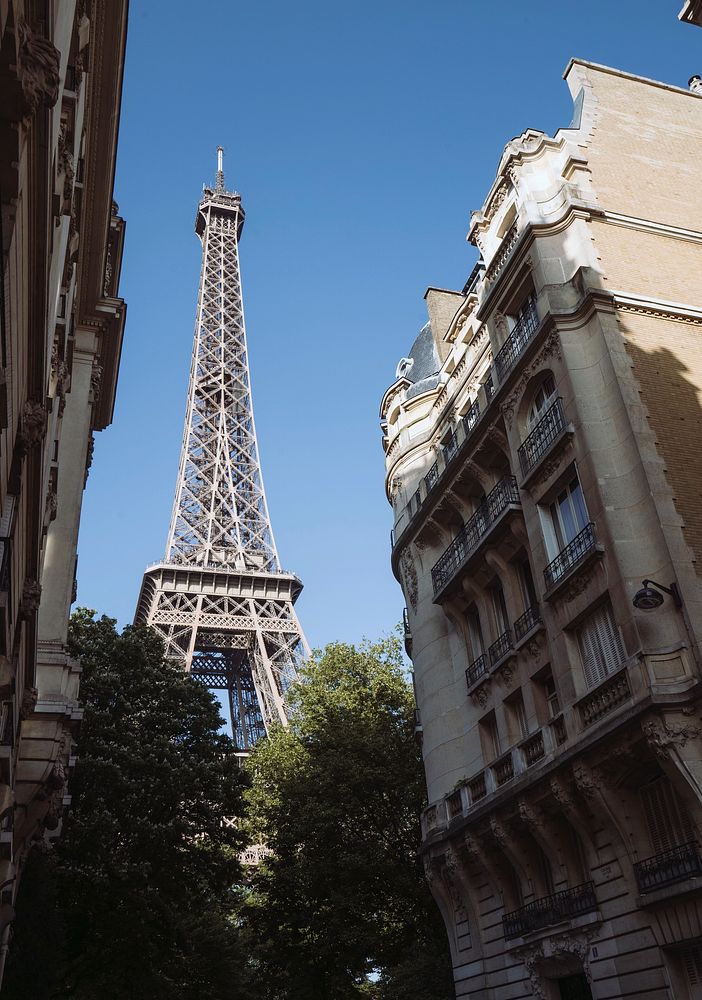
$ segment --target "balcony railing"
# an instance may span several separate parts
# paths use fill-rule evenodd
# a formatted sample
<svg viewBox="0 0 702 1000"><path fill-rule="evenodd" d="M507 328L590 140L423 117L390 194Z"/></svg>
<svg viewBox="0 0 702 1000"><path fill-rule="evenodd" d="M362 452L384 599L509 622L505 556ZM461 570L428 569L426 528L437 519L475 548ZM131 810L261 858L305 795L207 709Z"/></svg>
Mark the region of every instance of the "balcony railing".
<svg viewBox="0 0 702 1000"><path fill-rule="evenodd" d="M449 795L446 800L448 816L449 821L462 814L463 810L460 788Z"/></svg>
<svg viewBox="0 0 702 1000"><path fill-rule="evenodd" d="M458 439L454 430L444 444L442 449L445 466L449 463L458 450Z"/></svg>
<svg viewBox="0 0 702 1000"><path fill-rule="evenodd" d="M541 760L545 755L545 751L543 731L540 729L521 743L521 750L526 767L529 767Z"/></svg>
<svg viewBox="0 0 702 1000"><path fill-rule="evenodd" d="M514 624L515 640L518 642L533 629L542 623L542 619L538 605L533 605L527 609L524 613Z"/></svg>
<svg viewBox="0 0 702 1000"><path fill-rule="evenodd" d="M561 891L534 901L504 916L503 924L505 940L513 939L543 928L596 910L597 902L592 881Z"/></svg>
<svg viewBox="0 0 702 1000"><path fill-rule="evenodd" d="M432 578L434 594L439 593L455 574L463 563L477 546L481 539L509 505L520 503L519 493L515 477L507 476L501 480L481 503L473 515L463 526L432 569Z"/></svg>
<svg viewBox="0 0 702 1000"><path fill-rule="evenodd" d="M590 522L580 532L548 565L544 570L545 585L547 590L551 589L555 584L582 561L595 549L596 543L594 523Z"/></svg>
<svg viewBox="0 0 702 1000"><path fill-rule="evenodd" d="M556 746L560 746L567 741L567 731L564 716L560 714L549 723L552 735L552 738Z"/></svg>
<svg viewBox="0 0 702 1000"><path fill-rule="evenodd" d="M486 654L482 654L470 664L466 671L466 679L468 688L472 688L480 679L488 674L489 670L489 662Z"/></svg>
<svg viewBox="0 0 702 1000"><path fill-rule="evenodd" d="M411 656L412 642L412 634L409 622L409 618L406 606L403 610L403 628L405 649L408 656Z"/></svg>
<svg viewBox="0 0 702 1000"><path fill-rule="evenodd" d="M493 764L492 768L496 783L499 787L514 777L514 763L511 750L508 753Z"/></svg>
<svg viewBox="0 0 702 1000"><path fill-rule="evenodd" d="M494 367L499 381L503 381L504 377L511 369L539 327L539 320L534 299L530 299L526 304L519 318L507 339L497 354L494 359Z"/></svg>
<svg viewBox="0 0 702 1000"><path fill-rule="evenodd" d="M500 273L512 251L517 241L519 234L517 220L516 220L504 236L500 246L485 273L485 278L488 282L493 280Z"/></svg>
<svg viewBox="0 0 702 1000"><path fill-rule="evenodd" d="M431 490L438 480L439 478L439 473L438 462L434 462L424 477L427 491Z"/></svg>
<svg viewBox="0 0 702 1000"><path fill-rule="evenodd" d="M627 670L624 668L603 683L589 695L582 699L579 704L579 709L584 728L589 726L612 711L631 697L631 690Z"/></svg>
<svg viewBox="0 0 702 1000"><path fill-rule="evenodd" d="M702 875L702 861L697 843L693 841L658 854L634 865L635 874L640 892L644 894L665 887L694 876Z"/></svg>
<svg viewBox="0 0 702 1000"><path fill-rule="evenodd" d="M480 415L480 406L478 400L476 399L462 418L463 425L466 436L471 432L478 422Z"/></svg>
<svg viewBox="0 0 702 1000"><path fill-rule="evenodd" d="M484 384L485 393L488 401L492 399L495 390L494 385L492 374L490 374Z"/></svg>
<svg viewBox="0 0 702 1000"><path fill-rule="evenodd" d="M545 412L533 428L518 450L518 456L523 477L527 475L547 452L564 430L566 425L561 400L559 396Z"/></svg>
<svg viewBox="0 0 702 1000"><path fill-rule="evenodd" d="M471 803L472 804L485 797L487 793L487 787L486 783L485 772L482 772L466 783L466 786L469 792Z"/></svg>
<svg viewBox="0 0 702 1000"><path fill-rule="evenodd" d="M512 634L509 628L504 631L494 643L490 646L488 651L490 662L493 666L506 656L513 648Z"/></svg>

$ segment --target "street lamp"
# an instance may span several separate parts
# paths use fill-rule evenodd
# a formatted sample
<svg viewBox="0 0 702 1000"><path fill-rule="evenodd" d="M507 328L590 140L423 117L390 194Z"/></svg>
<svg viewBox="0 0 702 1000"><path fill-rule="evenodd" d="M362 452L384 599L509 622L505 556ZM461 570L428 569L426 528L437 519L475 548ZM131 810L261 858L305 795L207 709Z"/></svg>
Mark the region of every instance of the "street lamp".
<svg viewBox="0 0 702 1000"><path fill-rule="evenodd" d="M659 608L663 603L664 599L660 591L667 593L672 597L675 607L680 608L684 605L682 599L678 586L675 582L671 583L669 588L652 580L644 579L642 582L642 588L637 591L633 598L633 606L640 610L649 611Z"/></svg>

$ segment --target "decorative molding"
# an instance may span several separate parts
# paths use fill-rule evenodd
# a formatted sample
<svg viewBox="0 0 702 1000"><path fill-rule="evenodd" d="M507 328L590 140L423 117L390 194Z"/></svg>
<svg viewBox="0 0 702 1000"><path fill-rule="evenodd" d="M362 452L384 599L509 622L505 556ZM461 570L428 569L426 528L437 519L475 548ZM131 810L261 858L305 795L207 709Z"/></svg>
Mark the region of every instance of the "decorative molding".
<svg viewBox="0 0 702 1000"><path fill-rule="evenodd" d="M561 601L567 603L572 601L585 591L593 579L594 572L583 572L574 576L568 583L562 592Z"/></svg>
<svg viewBox="0 0 702 1000"><path fill-rule="evenodd" d="M573 765L572 770L573 777L578 790L586 799L591 799L598 793L603 783L601 774L593 769L583 761L579 761Z"/></svg>
<svg viewBox="0 0 702 1000"><path fill-rule="evenodd" d="M28 719L33 713L37 703L38 697L38 689L34 687L26 688L23 694L20 710L20 719L24 721Z"/></svg>
<svg viewBox="0 0 702 1000"><path fill-rule="evenodd" d="M485 707L489 699L489 696L491 685L489 677L487 680L478 687L475 690L471 695L474 704L478 704L481 708Z"/></svg>

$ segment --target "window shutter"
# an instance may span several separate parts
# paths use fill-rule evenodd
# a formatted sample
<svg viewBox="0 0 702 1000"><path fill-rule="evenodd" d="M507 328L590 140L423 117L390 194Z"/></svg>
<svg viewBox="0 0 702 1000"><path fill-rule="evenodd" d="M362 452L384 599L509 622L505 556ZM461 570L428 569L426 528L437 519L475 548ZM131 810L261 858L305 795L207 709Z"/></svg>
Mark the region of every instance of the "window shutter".
<svg viewBox="0 0 702 1000"><path fill-rule="evenodd" d="M682 801L666 777L662 777L641 788L640 793L654 854L659 854L694 840L695 836L692 822Z"/></svg>
<svg viewBox="0 0 702 1000"><path fill-rule="evenodd" d="M700 1000L702 997L702 945L695 945L685 949L682 953L682 959L688 987L690 1000Z"/></svg>
<svg viewBox="0 0 702 1000"><path fill-rule="evenodd" d="M586 620L578 631L578 639L586 680L588 687L594 687L609 674L617 670L625 658L625 652L621 636L613 615L611 605L607 603L598 607Z"/></svg>

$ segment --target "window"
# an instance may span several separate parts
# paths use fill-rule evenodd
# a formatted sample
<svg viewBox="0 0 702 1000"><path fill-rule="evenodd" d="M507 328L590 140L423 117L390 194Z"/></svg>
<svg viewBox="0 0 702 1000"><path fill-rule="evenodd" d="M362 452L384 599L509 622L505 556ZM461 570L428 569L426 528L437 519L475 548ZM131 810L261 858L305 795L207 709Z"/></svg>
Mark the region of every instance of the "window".
<svg viewBox="0 0 702 1000"><path fill-rule="evenodd" d="M464 616L467 628L470 659L474 661L480 657L484 651L484 645L482 632L479 615L476 606L472 605L465 611Z"/></svg>
<svg viewBox="0 0 702 1000"><path fill-rule="evenodd" d="M521 740L529 735L529 730L525 706L522 694L520 690L516 695L509 699L506 703L509 713L511 736L517 740Z"/></svg>
<svg viewBox="0 0 702 1000"><path fill-rule="evenodd" d="M622 640L610 603L606 602L594 610L577 630L577 637L587 685L590 688L595 686L607 676L617 670L626 657Z"/></svg>
<svg viewBox="0 0 702 1000"><path fill-rule="evenodd" d="M501 755L501 749L499 733L496 718L494 712L492 712L480 722L481 740L486 761L494 760Z"/></svg>
<svg viewBox="0 0 702 1000"><path fill-rule="evenodd" d="M528 558L524 558L518 565L519 577L524 607L525 610L537 606L538 602L537 598L531 569Z"/></svg>
<svg viewBox="0 0 702 1000"><path fill-rule="evenodd" d="M639 791L651 843L654 854L659 854L690 842L696 839L692 822L685 806L667 777L662 776L642 787Z"/></svg>
<svg viewBox="0 0 702 1000"><path fill-rule="evenodd" d="M501 582L498 580L491 585L490 590L492 598L497 634L498 637L507 631L509 627L509 621L504 592Z"/></svg>
<svg viewBox="0 0 702 1000"><path fill-rule="evenodd" d="M589 521L581 486L577 474L573 478L550 505L549 509L558 547L558 552L553 552L554 556L563 549L585 528Z"/></svg>
<svg viewBox="0 0 702 1000"><path fill-rule="evenodd" d="M560 705L553 675L549 672L544 678L542 682L544 696L547 708L548 718L553 719L560 714Z"/></svg>
<svg viewBox="0 0 702 1000"><path fill-rule="evenodd" d="M554 883L552 867L549 859L539 844L537 844L537 851L543 880L547 896L554 894Z"/></svg>
<svg viewBox="0 0 702 1000"><path fill-rule="evenodd" d="M552 404L556 389L553 375L549 373L539 386L529 409L527 419L527 426L529 430L536 424L546 411Z"/></svg>

